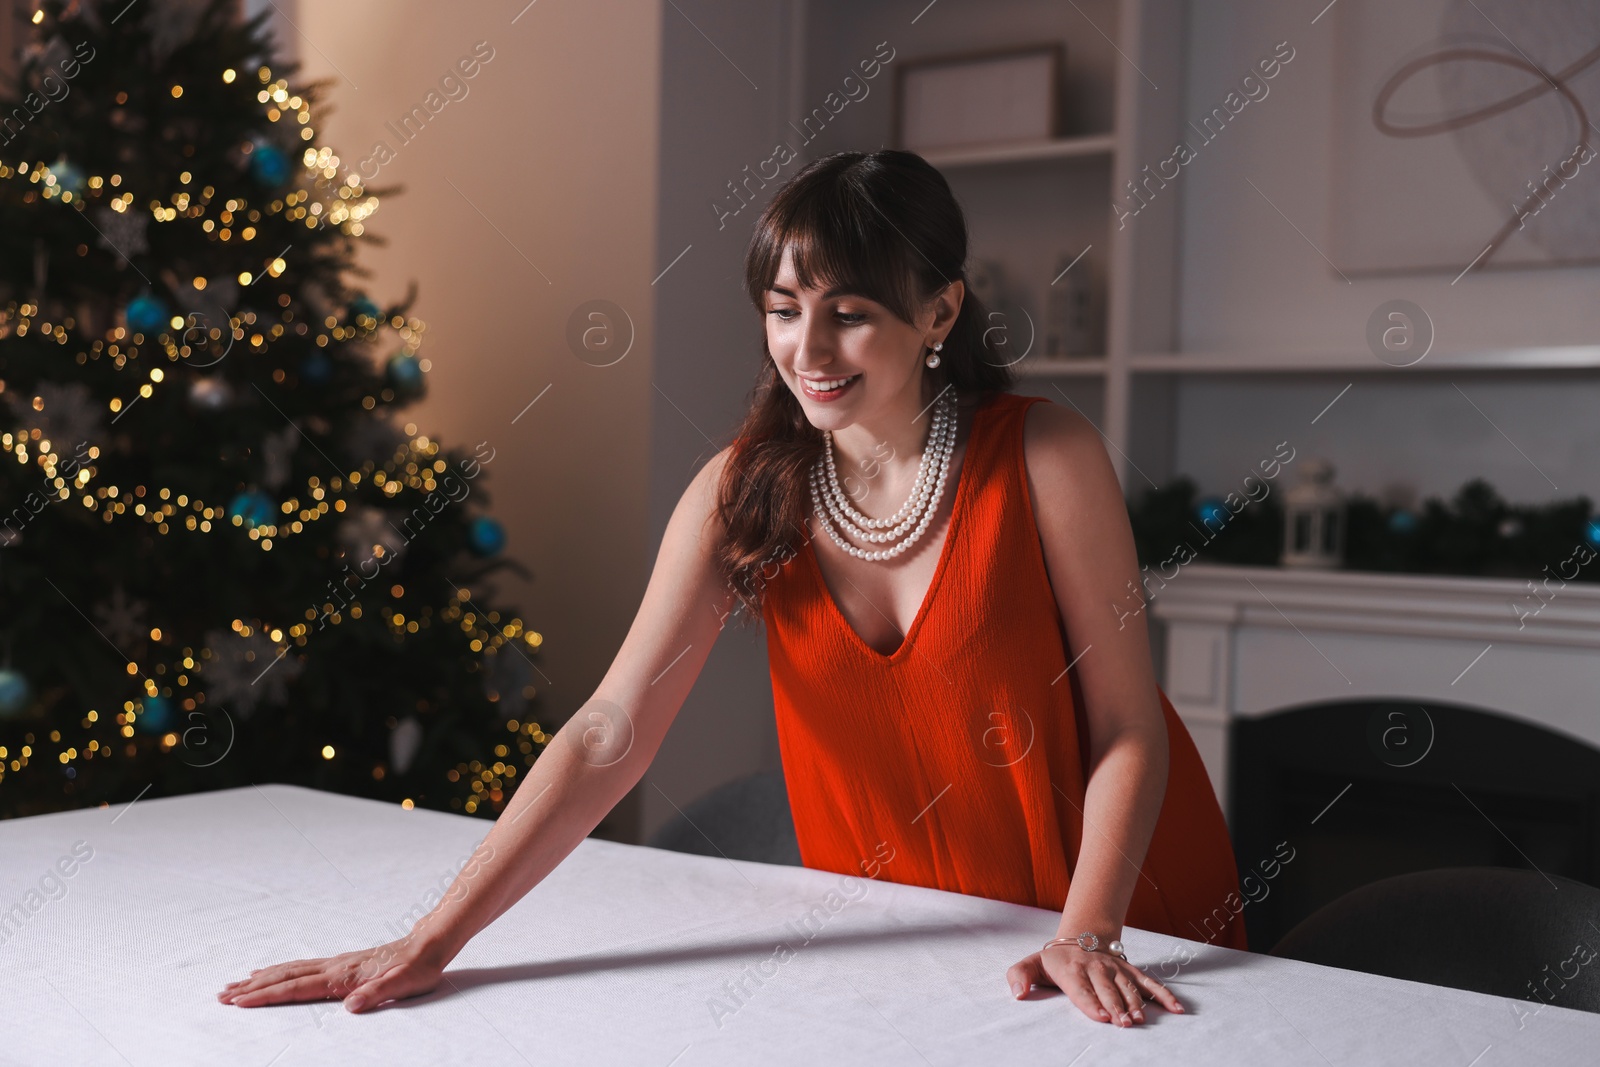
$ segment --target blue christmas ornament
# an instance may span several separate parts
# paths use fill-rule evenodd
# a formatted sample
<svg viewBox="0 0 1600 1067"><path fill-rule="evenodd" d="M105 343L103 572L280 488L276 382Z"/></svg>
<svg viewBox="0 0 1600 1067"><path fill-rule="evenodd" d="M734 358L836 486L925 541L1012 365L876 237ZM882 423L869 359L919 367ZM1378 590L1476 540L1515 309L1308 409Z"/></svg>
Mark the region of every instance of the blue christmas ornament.
<svg viewBox="0 0 1600 1067"><path fill-rule="evenodd" d="M1404 509L1397 509L1388 516L1388 526L1391 531L1398 534L1411 533L1417 525L1417 518L1413 513Z"/></svg>
<svg viewBox="0 0 1600 1067"><path fill-rule="evenodd" d="M87 180L81 168L63 158L58 158L56 162L50 164L49 169L55 180L56 188L73 193L75 197L81 196L87 186Z"/></svg>
<svg viewBox="0 0 1600 1067"><path fill-rule="evenodd" d="M1209 522L1214 523L1219 528L1228 522L1231 514L1223 501L1214 497L1202 499L1197 506L1196 513L1203 526Z"/></svg>
<svg viewBox="0 0 1600 1067"><path fill-rule="evenodd" d="M1593 546L1600 547L1600 519L1593 519L1587 524L1586 531L1586 539Z"/></svg>
<svg viewBox="0 0 1600 1067"><path fill-rule="evenodd" d="M165 304L158 298L149 294L144 294L131 300L125 310L125 317L128 329L134 333L154 335L166 328L171 316Z"/></svg>
<svg viewBox="0 0 1600 1067"><path fill-rule="evenodd" d="M353 320L362 317L379 318L381 314L381 309L365 295L359 295L351 301L348 310L349 317Z"/></svg>
<svg viewBox="0 0 1600 1067"><path fill-rule="evenodd" d="M273 500L260 490L247 490L241 492L234 497L228 508L230 517L239 518L248 529L273 522L278 510Z"/></svg>
<svg viewBox="0 0 1600 1067"><path fill-rule="evenodd" d="M0 718L10 718L18 715L28 707L31 701L31 688L26 678L19 672L8 668L0 670Z"/></svg>
<svg viewBox="0 0 1600 1067"><path fill-rule="evenodd" d="M313 350L302 362L300 370L300 378L309 384L318 385L326 383L331 378L332 368L332 362L326 354L319 350Z"/></svg>
<svg viewBox="0 0 1600 1067"><path fill-rule="evenodd" d="M264 186L274 188L283 184L289 176L290 166L288 157L284 151L270 141L258 136L252 139L253 149L250 155L250 168L255 179Z"/></svg>
<svg viewBox="0 0 1600 1067"><path fill-rule="evenodd" d="M176 723L176 714L171 701L167 698L159 696L146 696L141 703L141 708L135 719L135 729L141 732L151 734L160 734L168 732Z"/></svg>
<svg viewBox="0 0 1600 1067"><path fill-rule="evenodd" d="M473 519L469 526L469 542L473 551L476 555L485 557L495 555L502 550L506 542L506 533L501 523L489 516L480 516Z"/></svg>
<svg viewBox="0 0 1600 1067"><path fill-rule="evenodd" d="M399 353L389 359L387 366L388 379L397 393L413 393L421 390L423 382L423 371L419 361L413 354Z"/></svg>

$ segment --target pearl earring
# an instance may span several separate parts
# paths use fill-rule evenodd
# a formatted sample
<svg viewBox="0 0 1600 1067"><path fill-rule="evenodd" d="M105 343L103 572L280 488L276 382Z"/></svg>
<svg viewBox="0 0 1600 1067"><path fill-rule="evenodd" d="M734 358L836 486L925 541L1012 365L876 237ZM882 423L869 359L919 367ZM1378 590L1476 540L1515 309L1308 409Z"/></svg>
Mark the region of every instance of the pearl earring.
<svg viewBox="0 0 1600 1067"><path fill-rule="evenodd" d="M941 360L938 354L943 346L943 341L935 343L932 347L932 350L925 359L926 367L933 368L939 366Z"/></svg>

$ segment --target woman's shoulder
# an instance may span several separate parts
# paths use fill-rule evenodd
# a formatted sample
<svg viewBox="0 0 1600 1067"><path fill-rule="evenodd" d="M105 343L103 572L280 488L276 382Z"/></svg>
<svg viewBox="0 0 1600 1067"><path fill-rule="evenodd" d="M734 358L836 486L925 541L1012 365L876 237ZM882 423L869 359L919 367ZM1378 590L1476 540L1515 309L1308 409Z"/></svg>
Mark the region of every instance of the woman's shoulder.
<svg viewBox="0 0 1600 1067"><path fill-rule="evenodd" d="M1076 409L1075 405L1058 403L1048 396L1002 392L996 392L979 401L980 406L996 414L1004 412L1025 412L1026 423L1030 433L1035 432L1035 427L1058 432L1069 429L1087 429L1094 434L1093 424Z"/></svg>
<svg viewBox="0 0 1600 1067"><path fill-rule="evenodd" d="M1097 432L1088 420L1071 407L1057 403L1047 396L998 391L965 399L961 405L963 414L971 413L974 417L980 413L992 422L1008 416L1023 418L1026 436L1031 442L1087 430L1092 434Z"/></svg>
<svg viewBox="0 0 1600 1067"><path fill-rule="evenodd" d="M1028 402L1034 398L1005 394L1011 398L1007 403L1017 406L1027 405L1023 425L1024 457L1029 469L1064 474L1081 465L1086 455L1093 456L1105 450L1100 433L1092 421L1071 406L1056 403L1046 396L1037 398L1040 402Z"/></svg>

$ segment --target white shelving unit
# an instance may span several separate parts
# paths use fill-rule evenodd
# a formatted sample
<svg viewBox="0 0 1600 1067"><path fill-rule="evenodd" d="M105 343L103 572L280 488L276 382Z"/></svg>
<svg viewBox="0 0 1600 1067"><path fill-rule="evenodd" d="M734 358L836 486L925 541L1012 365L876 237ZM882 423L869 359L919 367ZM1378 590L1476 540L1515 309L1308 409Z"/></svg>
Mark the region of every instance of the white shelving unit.
<svg viewBox="0 0 1600 1067"><path fill-rule="evenodd" d="M1132 440L1136 406L1158 417L1167 389L1133 387L1134 353L1160 353L1172 350L1177 196L1158 201L1140 213L1136 225L1119 229L1112 204L1119 183L1146 161L1164 158L1180 123L1184 0L1080 0L1068 5L1009 0L926 11L913 25L901 11L853 0L804 0L795 5L790 95L802 106L830 89L855 52L870 53L860 42L887 40L896 50L895 66L915 59L1007 45L1059 41L1065 48L1062 135L1035 143L926 151L923 156L946 175L968 215L973 257L998 260L1026 293L1025 305L1041 313L1061 256L1086 255L1072 270L1089 270L1104 304L1104 354L1045 358L1042 335L1015 367L1020 380L1034 391L1066 395L1105 432L1120 473L1131 454L1143 470L1152 470L1145 452L1171 451L1166 434L1150 440L1142 417L1139 449ZM878 125L850 127L827 150L889 144L886 107ZM1163 426L1168 420L1153 416L1148 425ZM1170 458L1152 464L1166 471Z"/></svg>
<svg viewBox="0 0 1600 1067"><path fill-rule="evenodd" d="M961 167L1003 165L1011 163L1058 159L1111 159L1116 141L1112 135L1102 134L1074 137L1056 138L1035 143L940 150L923 153L924 159L942 170Z"/></svg>
<svg viewBox="0 0 1600 1067"><path fill-rule="evenodd" d="M1177 301L1182 189L1153 197L1135 216L1121 220L1112 203L1131 205L1128 188L1147 165L1164 158L1185 134L1185 42L1190 16L1188 0L1081 0L1065 5L1006 0L926 11L912 27L898 10L854 0L803 0L796 10L796 99L810 100L829 86L849 49L834 37L842 26L858 27L863 40L888 39L897 50L896 62L1002 45L1059 41L1065 45L1068 132L1047 142L928 151L923 156L946 174L969 216L974 251L1014 264L1038 295L1047 292L1055 254L1088 246L1105 301L1105 352L1092 357L1046 358L1036 350L1015 365L1022 384L1035 391L1066 395L1099 425L1126 490L1131 468L1160 483L1177 472L1173 435L1176 392L1186 377L1226 375L1265 377L1288 375L1436 375L1440 372L1511 374L1600 369L1600 346L1581 345L1432 352L1411 367L1389 367L1366 351L1184 351L1178 346ZM887 143L887 125L850 131L858 147Z"/></svg>

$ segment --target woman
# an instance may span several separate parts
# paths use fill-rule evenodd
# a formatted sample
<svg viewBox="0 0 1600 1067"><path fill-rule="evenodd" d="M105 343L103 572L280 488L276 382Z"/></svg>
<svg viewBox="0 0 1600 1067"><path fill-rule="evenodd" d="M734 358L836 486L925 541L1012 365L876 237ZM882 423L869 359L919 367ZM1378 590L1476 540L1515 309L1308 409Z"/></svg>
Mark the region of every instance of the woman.
<svg viewBox="0 0 1600 1067"><path fill-rule="evenodd" d="M592 700L559 731L443 901L403 939L373 949L267 967L218 995L241 1007L342 996L351 1012L431 990L465 943L546 876L642 776L730 614L766 621L780 748L804 864L1061 910L1057 937L1011 966L1005 977L1017 997L1036 984L1058 986L1087 1017L1126 1026L1142 1021L1145 997L1182 1012L1174 994L1119 954L1122 925L1245 948L1233 855L1221 813L1190 737L1154 680L1144 621L1118 608L1140 576L1121 490L1094 426L1056 404L1004 391L1013 380L982 307L965 289L966 222L943 177L916 154L891 151L835 154L807 165L772 198L745 255L747 293L764 316L766 349L752 407L734 441L699 471L675 508L635 622Z"/></svg>

